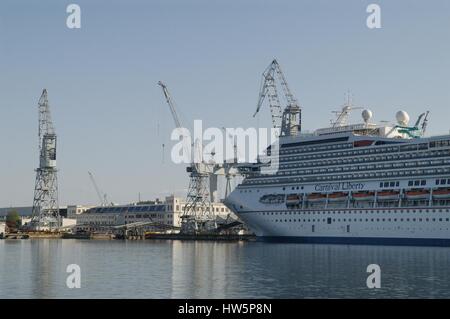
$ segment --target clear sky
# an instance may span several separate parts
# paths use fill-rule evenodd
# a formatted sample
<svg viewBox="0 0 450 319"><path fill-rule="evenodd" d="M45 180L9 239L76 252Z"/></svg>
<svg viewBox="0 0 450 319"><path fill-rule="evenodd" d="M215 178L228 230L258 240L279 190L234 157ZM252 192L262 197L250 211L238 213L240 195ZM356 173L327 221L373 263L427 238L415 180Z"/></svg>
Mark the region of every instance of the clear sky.
<svg viewBox="0 0 450 319"><path fill-rule="evenodd" d="M311 129L326 126L333 111L344 102L344 95L349 89L354 95L355 104L368 107L374 112L374 120L393 120L397 109L407 109L413 121L424 110L430 110L429 134L449 132L450 80L450 0L420 1L373 1L350 0L343 1L231 0L185 0L123 1L101 0L43 1L1 0L0 8L0 206L32 205L35 169L38 164L37 117L37 102L43 88L47 88L58 138L58 161L61 204L94 204L99 202L86 171L93 172L101 189L115 202L136 201L140 191L142 198L149 199L173 193L181 194L189 182L183 168L170 163L167 146L164 162L161 144L170 145L168 136L174 124L156 81L163 80L169 87L186 126L201 118L207 126L245 127L271 125L267 104L258 119L251 118L256 106L261 73L275 56L281 64L291 87L303 107L304 129ZM66 6L71 3L80 5L82 12L81 30L66 28ZM382 29L368 29L366 8L371 2L381 5Z"/></svg>

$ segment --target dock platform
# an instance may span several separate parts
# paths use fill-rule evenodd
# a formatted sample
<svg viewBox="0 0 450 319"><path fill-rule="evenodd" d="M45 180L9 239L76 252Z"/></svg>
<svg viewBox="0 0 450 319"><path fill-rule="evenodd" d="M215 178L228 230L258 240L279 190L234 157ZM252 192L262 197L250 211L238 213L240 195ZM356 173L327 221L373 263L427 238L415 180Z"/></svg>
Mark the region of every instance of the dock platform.
<svg viewBox="0 0 450 319"><path fill-rule="evenodd" d="M145 237L146 240L152 239L179 240L184 240L207 241L253 241L257 238L253 235L248 235L212 234L191 234L193 235L187 234L146 234Z"/></svg>

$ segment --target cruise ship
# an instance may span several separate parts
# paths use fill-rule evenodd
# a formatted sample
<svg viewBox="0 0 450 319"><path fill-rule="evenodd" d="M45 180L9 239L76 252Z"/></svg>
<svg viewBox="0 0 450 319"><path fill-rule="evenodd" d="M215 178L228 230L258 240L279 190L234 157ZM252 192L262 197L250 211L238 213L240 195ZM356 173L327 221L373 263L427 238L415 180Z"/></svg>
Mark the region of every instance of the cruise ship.
<svg viewBox="0 0 450 319"><path fill-rule="evenodd" d="M269 175L260 169L265 165L260 162L241 165L240 170L245 176L244 180L227 198L225 202L248 226L260 239L309 243L376 244L450 246L450 135L425 137L424 133L427 125L428 112L421 114L413 125L409 125L409 115L404 111L398 111L393 124L382 123L378 124L371 123L372 114L371 110L363 110L361 124L348 124L347 118L353 107L346 103L330 127L320 129L308 134L300 133L300 123L287 126L289 131L279 136L278 170ZM291 131L297 125L298 131ZM271 147L266 150L270 156Z"/></svg>

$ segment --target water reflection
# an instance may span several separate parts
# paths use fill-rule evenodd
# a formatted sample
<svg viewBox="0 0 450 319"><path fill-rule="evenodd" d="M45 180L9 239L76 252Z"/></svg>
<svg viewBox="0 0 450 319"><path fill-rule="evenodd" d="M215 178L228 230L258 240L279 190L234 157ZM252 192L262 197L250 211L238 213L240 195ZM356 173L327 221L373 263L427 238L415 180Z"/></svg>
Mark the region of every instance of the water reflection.
<svg viewBox="0 0 450 319"><path fill-rule="evenodd" d="M318 298L378 298L403 297L450 298L450 248L317 245L262 243L243 243L172 241L132 241L32 240L1 240L0 245L0 298ZM70 289L66 287L66 266L73 263L80 265L82 274L81 289ZM373 263L381 266L381 289L369 290L366 286L366 266Z"/></svg>
<svg viewBox="0 0 450 319"><path fill-rule="evenodd" d="M174 298L196 298L225 298L227 275L225 268L231 256L227 252L232 246L226 243L212 242L194 242L172 241L172 278L171 297Z"/></svg>

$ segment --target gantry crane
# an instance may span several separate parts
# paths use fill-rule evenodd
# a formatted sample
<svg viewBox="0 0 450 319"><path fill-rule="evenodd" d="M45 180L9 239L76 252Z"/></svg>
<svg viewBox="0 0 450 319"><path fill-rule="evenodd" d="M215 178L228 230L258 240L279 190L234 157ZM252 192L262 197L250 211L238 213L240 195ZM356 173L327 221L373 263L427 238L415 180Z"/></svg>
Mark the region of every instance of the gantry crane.
<svg viewBox="0 0 450 319"><path fill-rule="evenodd" d="M285 77L278 62L275 58L263 73L257 107L257 108L253 116L254 118L260 110L266 97L268 97L272 120L272 127L280 130L280 135L285 136L296 135L301 129L301 109L297 100L290 90ZM287 104L286 104L285 108L282 107L278 93L277 84L277 78L282 89Z"/></svg>
<svg viewBox="0 0 450 319"><path fill-rule="evenodd" d="M40 155L39 166L36 170L36 178L32 211L32 220L26 227L33 230L52 230L61 226L61 220L59 212L58 197L57 166L56 166L57 136L54 129L49 106L47 89L44 89L38 103L39 115L39 129L38 133L39 139L39 149Z"/></svg>
<svg viewBox="0 0 450 319"><path fill-rule="evenodd" d="M211 205L210 188L210 177L213 172L213 164L209 163L204 163L202 153L202 146L199 141L194 141L193 150L196 154L193 156L200 161L194 161L187 167L187 171L190 175L190 179L186 202L181 218L181 232L186 233L197 233L206 232L216 228L215 215ZM181 129L182 125L176 110L175 105L166 85L159 80L158 84L162 89L167 103L169 107L177 129ZM182 147L184 152L189 146L185 140ZM180 137L184 140L183 136L180 131Z"/></svg>

